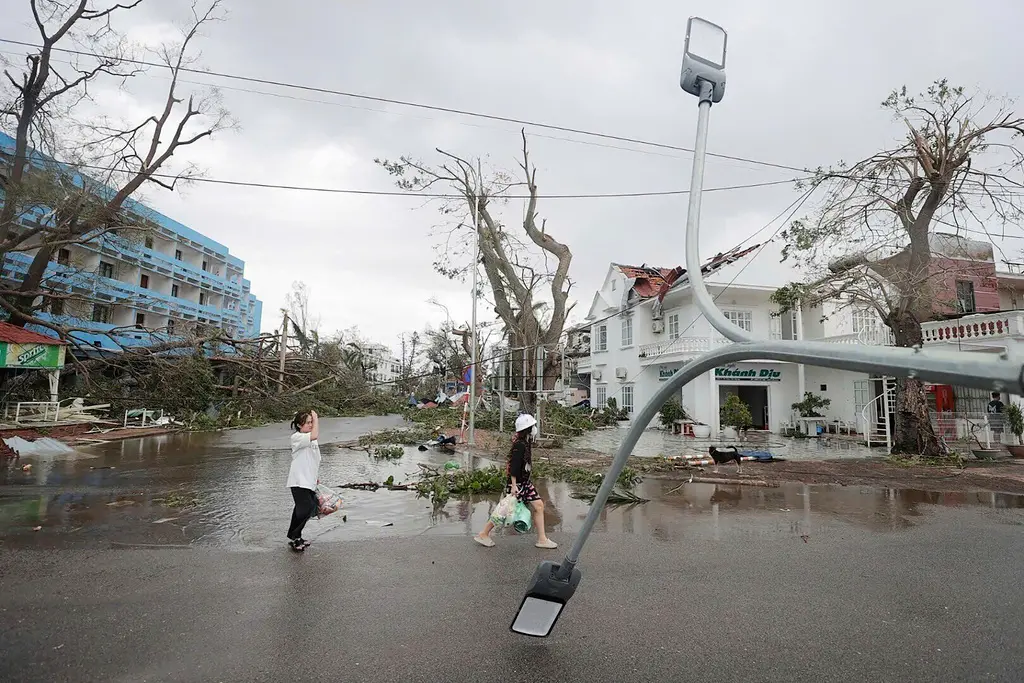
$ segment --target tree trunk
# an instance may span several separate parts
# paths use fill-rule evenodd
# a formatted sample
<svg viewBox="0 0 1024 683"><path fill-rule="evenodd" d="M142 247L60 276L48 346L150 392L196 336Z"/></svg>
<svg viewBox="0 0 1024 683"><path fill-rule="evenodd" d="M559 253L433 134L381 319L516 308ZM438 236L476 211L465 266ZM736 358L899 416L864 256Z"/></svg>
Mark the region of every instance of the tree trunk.
<svg viewBox="0 0 1024 683"><path fill-rule="evenodd" d="M896 392L896 427L893 441L892 454L919 455L933 457L941 455L941 449L932 425L924 383L916 379L905 378L898 381ZM912 316L906 314L898 317L894 315L887 322L893 332L897 346L910 348L921 344L923 340L920 322Z"/></svg>

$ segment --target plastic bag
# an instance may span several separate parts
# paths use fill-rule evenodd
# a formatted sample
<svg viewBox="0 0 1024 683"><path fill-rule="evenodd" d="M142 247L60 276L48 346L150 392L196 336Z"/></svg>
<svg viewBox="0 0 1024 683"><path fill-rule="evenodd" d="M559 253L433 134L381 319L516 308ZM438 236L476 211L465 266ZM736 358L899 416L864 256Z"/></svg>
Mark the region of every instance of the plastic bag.
<svg viewBox="0 0 1024 683"><path fill-rule="evenodd" d="M516 505L518 501L514 494L509 494L502 498L495 508L491 516L491 521L497 526L504 526L512 523L512 515L514 514Z"/></svg>
<svg viewBox="0 0 1024 683"><path fill-rule="evenodd" d="M519 533L527 533L532 527L532 514L529 506L520 501L517 501L511 520L511 524L515 531Z"/></svg>
<svg viewBox="0 0 1024 683"><path fill-rule="evenodd" d="M317 486L318 516L321 517L329 515L340 510L343 504L342 497L335 491L319 483Z"/></svg>

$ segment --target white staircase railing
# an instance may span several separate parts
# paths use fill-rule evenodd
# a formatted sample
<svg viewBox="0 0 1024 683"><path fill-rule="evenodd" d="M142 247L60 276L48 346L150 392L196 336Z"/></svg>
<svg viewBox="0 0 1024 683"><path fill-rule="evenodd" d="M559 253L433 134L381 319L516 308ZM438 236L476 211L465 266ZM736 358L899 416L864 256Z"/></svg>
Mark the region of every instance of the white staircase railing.
<svg viewBox="0 0 1024 683"><path fill-rule="evenodd" d="M884 388L882 392L864 406L860 417L861 429L866 445L870 447L876 444L885 443L888 452L892 451L892 438L890 420L890 414L894 412L896 387L891 382L891 378L884 378Z"/></svg>

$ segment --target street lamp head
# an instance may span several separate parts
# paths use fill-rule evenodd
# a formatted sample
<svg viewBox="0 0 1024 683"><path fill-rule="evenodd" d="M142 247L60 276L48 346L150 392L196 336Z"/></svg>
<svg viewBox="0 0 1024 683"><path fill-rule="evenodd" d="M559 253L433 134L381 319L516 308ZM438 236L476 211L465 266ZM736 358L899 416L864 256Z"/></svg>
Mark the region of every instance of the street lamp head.
<svg viewBox="0 0 1024 683"><path fill-rule="evenodd" d="M567 571L569 565L565 566L544 560L536 569L523 600L511 626L511 630L516 633L533 637L547 637L551 632L566 604L574 593L582 577L581 571L573 566Z"/></svg>
<svg viewBox="0 0 1024 683"><path fill-rule="evenodd" d="M688 21L680 81L680 85L683 90L702 99L710 97L710 101L717 103L723 99L726 82L725 65L726 60L727 32L721 27L698 17L691 17ZM710 96L706 87L710 85Z"/></svg>

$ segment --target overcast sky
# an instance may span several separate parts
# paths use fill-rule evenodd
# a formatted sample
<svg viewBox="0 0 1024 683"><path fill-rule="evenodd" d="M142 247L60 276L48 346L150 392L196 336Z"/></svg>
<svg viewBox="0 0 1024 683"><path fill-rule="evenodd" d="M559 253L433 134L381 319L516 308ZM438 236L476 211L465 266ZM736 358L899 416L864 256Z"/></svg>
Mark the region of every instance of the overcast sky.
<svg viewBox="0 0 1024 683"><path fill-rule="evenodd" d="M721 0L710 2L575 0L523 0L517 3L305 0L291 8L270 0L229 0L227 21L209 26L201 43L203 65L211 70L476 111L689 147L693 145L697 101L677 87L687 16L700 15L729 30L727 98L712 110L710 151L805 168L863 157L893 142L903 132L878 105L893 87L905 84L917 91L938 77L1015 96L1024 91L1017 44L1024 5L1006 0L961 3L907 0L845 2ZM255 294L264 301L263 330L273 330L291 282L302 279L312 290L311 309L322 317L322 333L355 325L376 340L396 347L398 335L444 318L427 300L436 296L459 322L470 319L469 285L445 280L434 272L431 229L442 220L435 208L415 199L321 194L198 184L178 193L149 190L145 198L154 208L227 245L244 263ZM438 146L465 157L483 156L485 167L515 169L520 147L519 126L335 96L201 78L223 86L224 101L241 126L187 152L212 178L340 188L394 190L391 181L372 159L406 154L432 161ZM540 210L552 235L572 246L577 320L581 319L610 262L667 266L681 265L687 197L541 200ZM542 194L635 192L683 189L688 185L691 157L681 153L527 127ZM702 252L704 258L748 239L799 196L791 185L711 193L704 196ZM123 16L120 24L141 40L167 35L172 21L188 18L187 0L150 0ZM709 159L705 187L787 180L793 173L748 163ZM161 79L147 77L124 92L97 90L102 106L121 111L153 109ZM2 0L3 36L33 40L27 0ZM772 285L786 280L773 249L747 268L742 280ZM511 202L505 214L511 224L521 217L522 203ZM1010 254L1020 251L1016 240L1005 245Z"/></svg>

